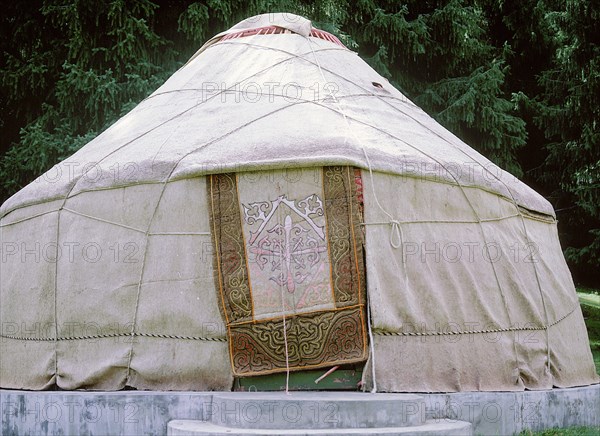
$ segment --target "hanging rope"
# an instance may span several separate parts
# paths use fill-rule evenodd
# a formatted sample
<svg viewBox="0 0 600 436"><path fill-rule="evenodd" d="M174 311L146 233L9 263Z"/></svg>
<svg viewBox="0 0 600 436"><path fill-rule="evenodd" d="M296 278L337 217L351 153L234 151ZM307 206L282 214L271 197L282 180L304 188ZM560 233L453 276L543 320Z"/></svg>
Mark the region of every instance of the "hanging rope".
<svg viewBox="0 0 600 436"><path fill-rule="evenodd" d="M283 332L285 353L286 373L286 380L285 391L286 395L289 395L289 378L290 374L289 361L289 354L287 336L286 320L285 309L284 297L285 295L284 291L283 286L280 286L281 294L283 321Z"/></svg>
<svg viewBox="0 0 600 436"><path fill-rule="evenodd" d="M402 244L403 240L402 233L399 221L395 220L390 220L391 229L390 233L390 237L389 241L391 246L396 249L400 248Z"/></svg>
<svg viewBox="0 0 600 436"><path fill-rule="evenodd" d="M368 332L370 344L371 356L371 361L372 381L373 385L370 393L377 393L377 385L375 367L375 361L374 342L371 319L370 302L369 293L367 293L367 314Z"/></svg>
<svg viewBox="0 0 600 436"><path fill-rule="evenodd" d="M398 221L395 221L392 215L385 210L379 201L374 186L374 180L371 162L363 142L357 136L351 127L348 118L339 101L331 90L331 87L327 87L330 96L337 107L337 111L342 115L347 127L349 133L353 136L356 143L360 145L366 162L370 177L372 193L375 201L380 210L388 217L392 226L392 232L390 235L390 243L394 248L393 237L394 227L398 232L400 228ZM375 354L370 312L370 295L367 291L367 315L368 333L370 341L370 353L372 365L371 366L372 371L373 387L370 393L376 393L377 389L375 363ZM310 38L306 37L316 64L324 84L328 82L325 77L319 61L317 57ZM399 232L399 243L402 243L401 235Z"/></svg>

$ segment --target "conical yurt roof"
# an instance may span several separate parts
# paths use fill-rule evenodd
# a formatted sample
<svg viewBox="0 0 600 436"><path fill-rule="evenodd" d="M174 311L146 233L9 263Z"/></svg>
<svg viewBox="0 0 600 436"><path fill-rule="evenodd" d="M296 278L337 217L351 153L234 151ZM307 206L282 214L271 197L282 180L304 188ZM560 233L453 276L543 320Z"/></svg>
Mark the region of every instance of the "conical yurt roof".
<svg viewBox="0 0 600 436"><path fill-rule="evenodd" d="M475 186L507 198L528 209L554 216L553 208L545 199L516 178L498 167L447 130L392 86L353 52L323 32L311 34L311 22L293 14L266 14L247 19L212 39L158 89L108 129L77 152L11 198L0 208L0 217L22 206L73 196L81 192L131 184L161 182L220 172L341 164L413 177L431 178L465 186ZM136 168L116 177L114 168L127 162ZM272 34L269 28L285 28L286 34Z"/></svg>

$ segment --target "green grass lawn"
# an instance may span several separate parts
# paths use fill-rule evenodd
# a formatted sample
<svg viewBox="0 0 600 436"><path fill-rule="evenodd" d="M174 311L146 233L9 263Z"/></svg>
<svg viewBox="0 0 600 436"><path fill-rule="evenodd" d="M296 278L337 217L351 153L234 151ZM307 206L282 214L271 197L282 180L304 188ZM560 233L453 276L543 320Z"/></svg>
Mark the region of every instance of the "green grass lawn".
<svg viewBox="0 0 600 436"><path fill-rule="evenodd" d="M600 295L591 293L588 293L580 292L579 289L577 293L580 303L583 304L597 308L600 308Z"/></svg>
<svg viewBox="0 0 600 436"><path fill-rule="evenodd" d="M573 427L566 429L550 429L538 432L533 432L529 430L526 430L520 433L519 436L598 436L600 429L599 427Z"/></svg>
<svg viewBox="0 0 600 436"><path fill-rule="evenodd" d="M600 295L598 295L599 290L577 288L577 294L580 302L588 333L592 353L597 373L600 374Z"/></svg>

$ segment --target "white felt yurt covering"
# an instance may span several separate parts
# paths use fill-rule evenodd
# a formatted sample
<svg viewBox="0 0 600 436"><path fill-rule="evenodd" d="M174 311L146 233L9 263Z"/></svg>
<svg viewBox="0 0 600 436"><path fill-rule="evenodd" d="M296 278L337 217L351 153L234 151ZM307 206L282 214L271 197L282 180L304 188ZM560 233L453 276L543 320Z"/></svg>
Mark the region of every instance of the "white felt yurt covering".
<svg viewBox="0 0 600 436"><path fill-rule="evenodd" d="M288 181L322 166L339 165L361 168L364 191L365 266L371 322L369 358L363 376L368 388L374 375L379 391L412 392L543 389L598 383L574 285L560 248L553 208L544 198L462 142L405 97L355 54L324 33L313 32L309 21L290 14L271 14L250 18L211 40L161 87L103 133L5 202L0 210L2 249L0 307L1 313L0 388L44 389L55 385L63 389L90 389L231 390L233 382L225 325L217 303L206 175L236 172L255 183L247 195L270 189L274 179L291 173ZM283 187L293 192L294 182ZM286 31L269 32L275 26Z"/></svg>

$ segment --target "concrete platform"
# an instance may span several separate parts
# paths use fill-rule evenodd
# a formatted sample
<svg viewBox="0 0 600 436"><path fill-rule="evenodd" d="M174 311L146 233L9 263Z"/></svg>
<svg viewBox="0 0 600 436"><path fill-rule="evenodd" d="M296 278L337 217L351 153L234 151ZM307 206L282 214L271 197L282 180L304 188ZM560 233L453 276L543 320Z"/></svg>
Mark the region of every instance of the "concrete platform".
<svg viewBox="0 0 600 436"><path fill-rule="evenodd" d="M527 429L539 431L551 428L565 428L577 426L600 427L600 384L582 387L534 391L504 392L470 392L435 394L423 394L426 405L427 419L441 420L452 419L463 420L473 423L474 434L489 435L513 435Z"/></svg>
<svg viewBox="0 0 600 436"><path fill-rule="evenodd" d="M291 394L276 392L244 392L213 394L210 413L205 413L205 420L173 420L168 423L168 435L204 436L239 435L278 435L283 434L320 436L325 435L468 435L472 434L470 422L461 421L426 421L426 407L422 396L410 394L387 394L373 395L355 392L295 392Z"/></svg>
<svg viewBox="0 0 600 436"><path fill-rule="evenodd" d="M472 435L471 424L463 421L443 422L428 422L419 426L401 427L346 429L289 429L283 430L279 429L252 429L246 430L229 428L201 421L181 420L173 420L168 425L168 436L248 436L293 435L320 436L361 435L377 436L381 435L389 436L398 435L407 436L411 435L420 436L465 436Z"/></svg>
<svg viewBox="0 0 600 436"><path fill-rule="evenodd" d="M205 419L217 425L241 429L289 429L293 428L310 429L360 428L389 427L405 427L421 425L425 422L426 416L425 403L422 396L410 394L393 394L371 395L358 392L305 392L286 393L282 392L253 392L217 393L213 395L211 413L205 413Z"/></svg>
<svg viewBox="0 0 600 436"><path fill-rule="evenodd" d="M249 421L257 420L256 407L246 405L244 417L242 410L249 398L246 393L132 391L104 392L82 391L36 391L0 390L0 411L2 415L1 435L47 434L116 435L166 434L168 423L174 420L188 420L210 422L214 425L232 424L233 415L225 413L225 419L213 417L219 410L219 402L231 397L239 401L240 418ZM506 435L518 433L524 429L541 430L554 427L587 426L600 426L600 384L587 387L519 392L473 392L442 394L420 394L419 418L434 424L459 420L472 423L473 434ZM278 410L281 415L287 404L297 403L285 409L289 418L294 418L293 412L299 410L316 413L307 395L313 395L319 406L318 415L321 422L331 418L332 406L350 402L350 395L363 397L387 410L386 400L406 396L405 417L394 418L408 422L413 418L415 408L407 405L416 399L410 394L377 394L342 392L295 392L286 397L283 393L262 393L256 398L258 403L274 399L273 411ZM367 425L369 416L366 412L356 423ZM422 414L423 404L425 409L425 418ZM329 408L321 409L322 404Z"/></svg>

